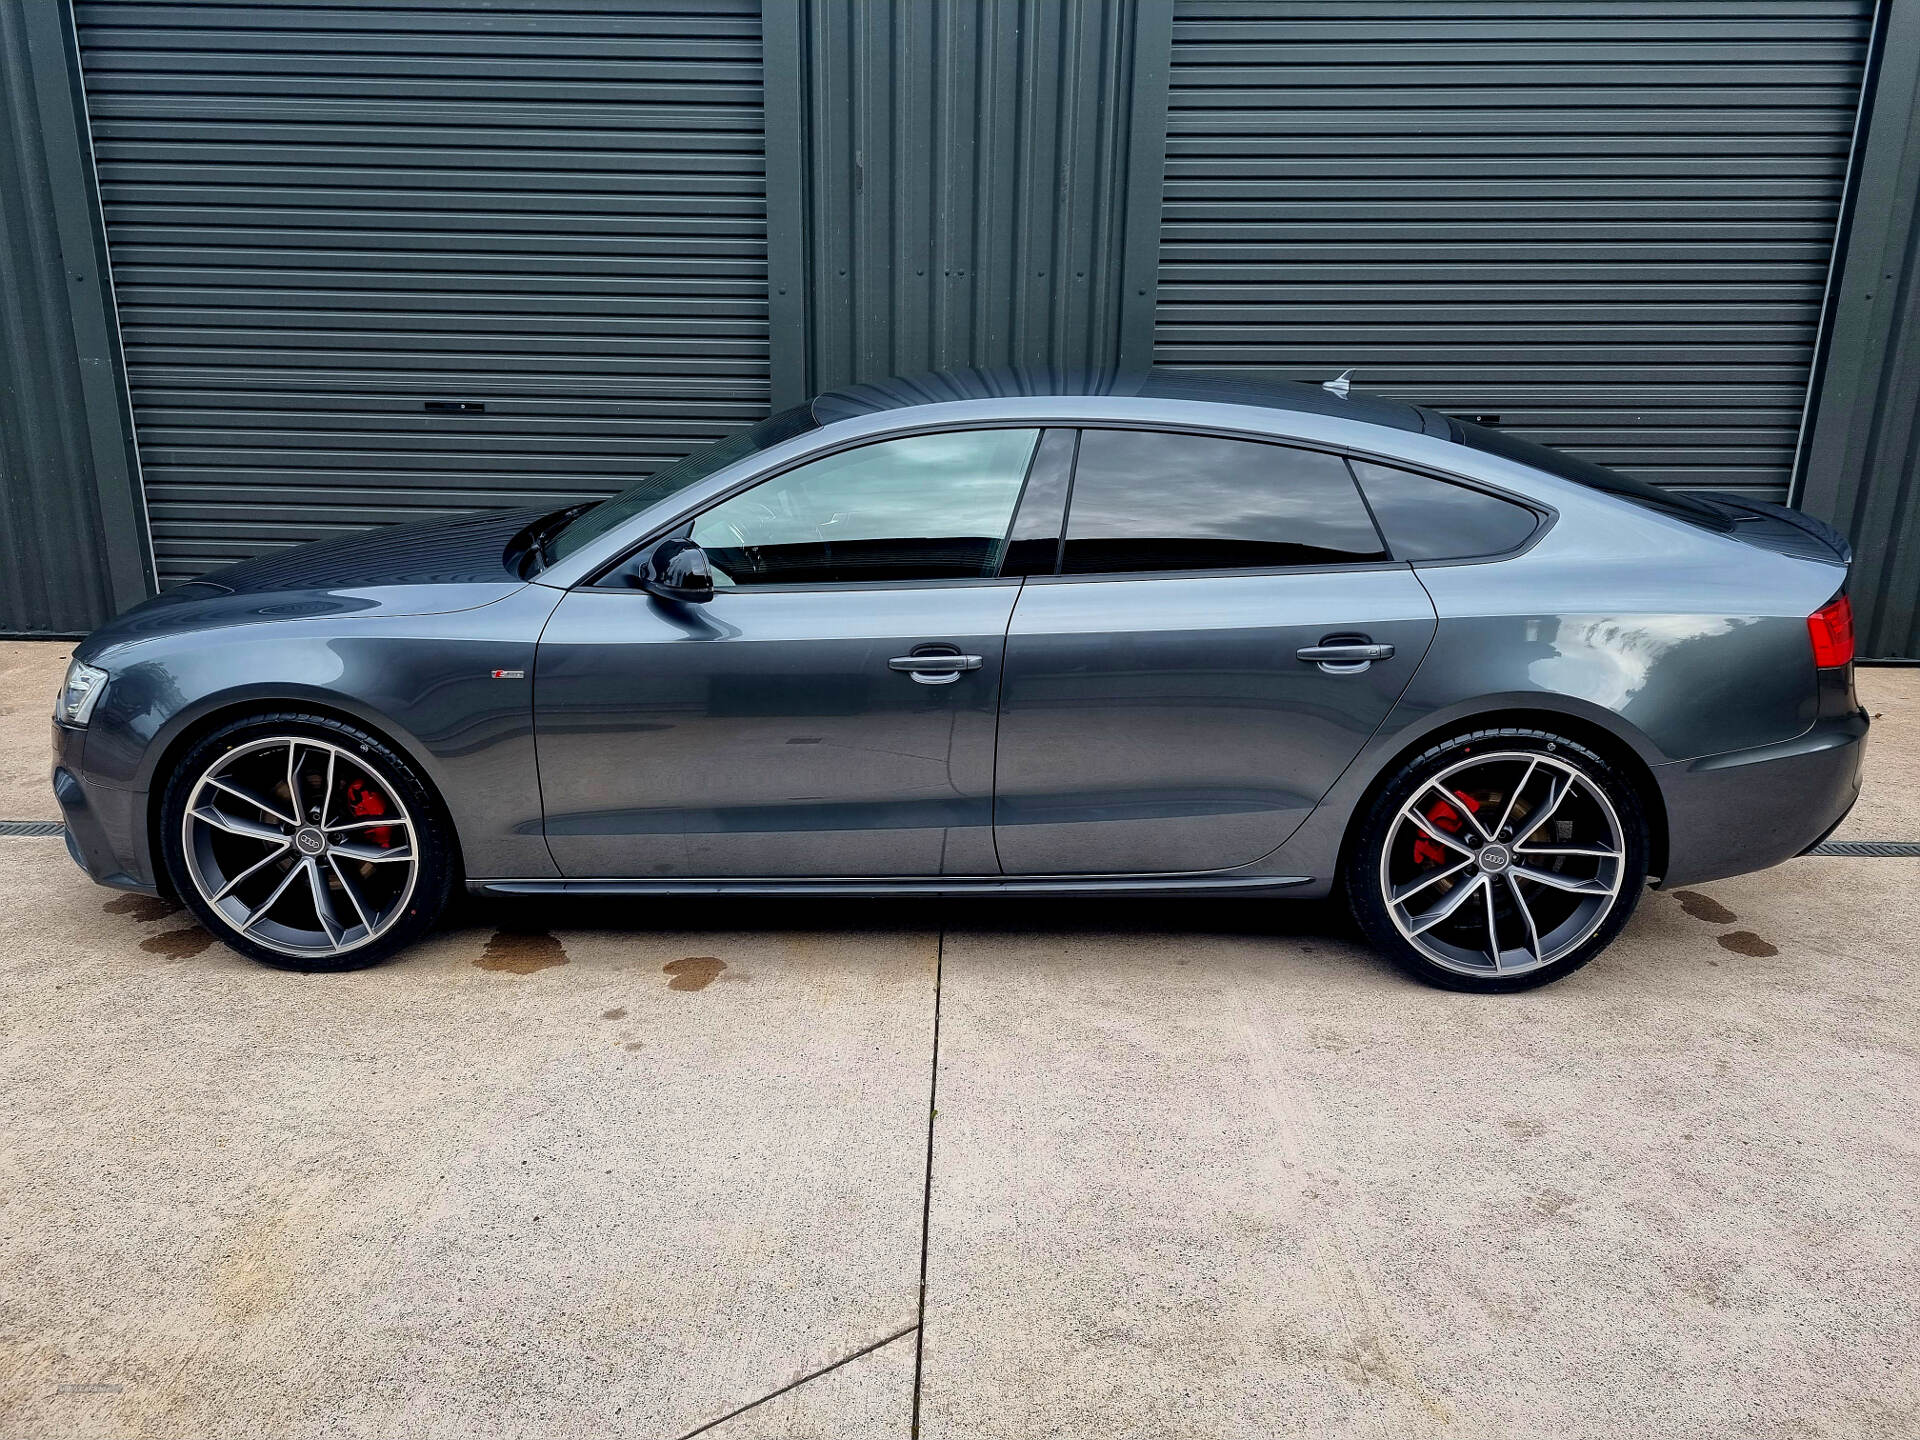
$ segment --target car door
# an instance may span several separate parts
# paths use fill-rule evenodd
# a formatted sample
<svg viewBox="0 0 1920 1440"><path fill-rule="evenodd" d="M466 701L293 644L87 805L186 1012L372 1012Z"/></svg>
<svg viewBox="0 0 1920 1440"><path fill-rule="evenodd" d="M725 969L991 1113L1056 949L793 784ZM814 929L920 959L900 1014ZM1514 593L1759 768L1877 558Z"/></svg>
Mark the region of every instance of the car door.
<svg viewBox="0 0 1920 1440"><path fill-rule="evenodd" d="M997 854L1007 874L1167 873L1224 870L1257 861L1289 838L1380 725L1407 684L1436 632L1435 608L1408 565L1392 563L1341 456L1280 445L1216 436L1091 428L1081 435L1058 574L1030 577L1012 616L1004 663L995 798Z"/></svg>
<svg viewBox="0 0 1920 1440"><path fill-rule="evenodd" d="M1020 580L999 577L1011 523L1040 432L992 428L885 439L808 461L724 498L676 530L706 550L717 590L710 604L663 601L631 585L631 565L565 596L541 637L535 681L539 765L548 843L562 874L579 877L848 877L992 872L991 789L995 719L1005 633Z"/></svg>

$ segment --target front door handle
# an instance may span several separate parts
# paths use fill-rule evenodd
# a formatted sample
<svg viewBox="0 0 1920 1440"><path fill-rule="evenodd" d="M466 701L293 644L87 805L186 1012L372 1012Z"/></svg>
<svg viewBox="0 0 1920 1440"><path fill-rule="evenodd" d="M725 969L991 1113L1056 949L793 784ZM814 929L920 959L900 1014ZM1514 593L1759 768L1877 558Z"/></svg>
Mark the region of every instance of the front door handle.
<svg viewBox="0 0 1920 1440"><path fill-rule="evenodd" d="M1363 672L1374 662L1391 658L1395 652L1394 645L1361 640L1318 644L1297 649L1296 656L1301 662L1317 663L1323 672L1330 674L1355 674Z"/></svg>
<svg viewBox="0 0 1920 1440"><path fill-rule="evenodd" d="M928 685L943 685L957 682L963 672L981 669L983 662L982 656L951 653L934 653L892 658L888 663L891 670L908 673L916 683Z"/></svg>

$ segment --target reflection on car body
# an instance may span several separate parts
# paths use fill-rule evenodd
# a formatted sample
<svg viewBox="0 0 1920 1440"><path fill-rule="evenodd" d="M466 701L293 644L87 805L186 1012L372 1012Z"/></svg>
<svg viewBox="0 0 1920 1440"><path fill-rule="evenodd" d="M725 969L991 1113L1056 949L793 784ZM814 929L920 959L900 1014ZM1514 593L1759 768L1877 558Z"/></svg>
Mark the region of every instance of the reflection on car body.
<svg viewBox="0 0 1920 1440"><path fill-rule="evenodd" d="M1409 405L1273 382L1167 373L1097 376L964 372L834 392L705 448L596 507L446 521L291 550L225 569L124 615L82 645L56 727L56 782L76 860L105 884L177 891L230 945L273 963L334 967L380 959L431 927L454 884L485 892L1343 895L1375 944L1428 980L1465 988L1510 989L1567 974L1618 934L1647 879L1679 884L1776 864L1824 838L1856 795L1866 722L1853 695L1845 542L1797 512L1736 496L1675 496L1530 443Z"/></svg>

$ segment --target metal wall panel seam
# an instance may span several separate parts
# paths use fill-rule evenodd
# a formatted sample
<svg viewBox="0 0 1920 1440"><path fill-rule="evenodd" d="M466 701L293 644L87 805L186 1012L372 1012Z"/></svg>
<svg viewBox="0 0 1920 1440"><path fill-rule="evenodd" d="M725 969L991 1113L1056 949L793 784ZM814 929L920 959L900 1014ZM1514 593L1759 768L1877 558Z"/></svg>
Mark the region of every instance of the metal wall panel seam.
<svg viewBox="0 0 1920 1440"><path fill-rule="evenodd" d="M1822 291L1817 328L1789 480L1787 503L1798 507L1802 496L1811 425L1830 340L1834 306L1837 302L1839 281L1857 200L1860 162L1884 48L1886 13L1890 0L1875 0L1872 27L1866 50L1865 67L1848 150L1848 156L1832 250Z"/></svg>
<svg viewBox="0 0 1920 1440"><path fill-rule="evenodd" d="M59 213L62 203L52 152L59 148L40 102L39 66L22 4L8 0L0 4L0 542L7 563L0 565L0 632L21 635L61 636L82 633L114 613L115 605L95 487L86 393L73 307L79 296L63 260Z"/></svg>
<svg viewBox="0 0 1920 1440"><path fill-rule="evenodd" d="M131 406L123 378L121 346L103 232L96 230L99 208L70 12L65 4L32 3L24 7L27 40L32 55L34 88L52 180L64 278L68 285L87 427L91 477L96 490L106 565L116 610L128 608L153 593L153 571L142 483L129 437L132 432Z"/></svg>
<svg viewBox="0 0 1920 1440"><path fill-rule="evenodd" d="M1874 100L1862 147L1856 211L1837 286L1831 345L1809 431L1802 506L1848 533L1857 556L1850 584L1863 657L1920 659L1920 499L1916 498L1915 457L1920 454L1920 362L1914 340L1920 333L1920 39L1920 9L1889 6Z"/></svg>
<svg viewBox="0 0 1920 1440"><path fill-rule="evenodd" d="M1131 117L1121 257L1121 309L1118 359L1123 368L1142 369L1152 364L1154 319L1159 298L1160 222L1163 200L1175 0L1141 0L1136 12L1129 110Z"/></svg>
<svg viewBox="0 0 1920 1440"><path fill-rule="evenodd" d="M805 75L809 65L810 32L804 0L772 0L762 5L769 293L770 405L776 411L810 399L813 309L808 281L813 223L808 171Z"/></svg>

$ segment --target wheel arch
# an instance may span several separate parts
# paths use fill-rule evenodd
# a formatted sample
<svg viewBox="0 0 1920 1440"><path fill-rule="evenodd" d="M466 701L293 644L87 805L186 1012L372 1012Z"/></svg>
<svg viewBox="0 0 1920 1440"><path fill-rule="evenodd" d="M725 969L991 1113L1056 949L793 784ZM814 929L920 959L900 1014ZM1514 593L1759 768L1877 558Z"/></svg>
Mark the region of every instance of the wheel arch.
<svg viewBox="0 0 1920 1440"><path fill-rule="evenodd" d="M1377 764L1347 816L1339 850L1338 874L1345 874L1353 846L1376 799L1401 768L1414 757L1449 738L1481 730L1511 728L1551 731L1591 750L1616 768L1634 788L1647 826L1649 875L1656 879L1664 874L1668 863L1669 823L1664 796L1651 764L1640 748L1653 749L1642 736L1638 744L1607 724L1574 708L1555 708L1521 702L1447 715L1396 737L1397 745Z"/></svg>
<svg viewBox="0 0 1920 1440"><path fill-rule="evenodd" d="M191 714L162 744L147 775L145 831L152 871L161 892L171 894L173 887L164 862L160 830L166 790L175 770L197 744L228 724L268 715L309 716L348 725L364 732L407 759L419 773L434 807L458 876L466 874L460 836L451 819L435 769L420 745L398 728L347 706L301 694L271 692L241 696L223 696Z"/></svg>

